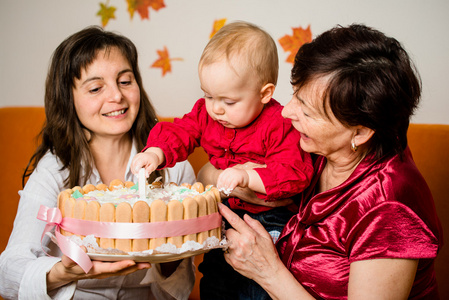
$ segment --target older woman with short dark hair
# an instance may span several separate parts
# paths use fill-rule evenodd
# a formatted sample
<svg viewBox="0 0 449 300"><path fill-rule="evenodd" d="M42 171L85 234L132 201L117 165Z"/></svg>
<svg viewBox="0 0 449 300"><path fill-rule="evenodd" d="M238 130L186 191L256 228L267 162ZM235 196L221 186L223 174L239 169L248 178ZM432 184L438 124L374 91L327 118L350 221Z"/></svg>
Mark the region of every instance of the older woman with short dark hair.
<svg viewBox="0 0 449 300"><path fill-rule="evenodd" d="M407 143L406 135L411 117L418 104L420 96L420 81L408 55L399 42L374 29L361 25L352 25L348 27L336 27L322 34L310 43L303 46L297 54L291 77L294 95L283 111L284 117L291 119L293 125L301 134L301 148L314 154L315 175L310 186L294 200L299 204L299 213L289 221L275 246L258 222L246 216L243 221L225 207L220 207L220 211L234 228L226 231L230 244L226 258L227 262L242 274L256 281L275 299L310 298L341 299L438 299L438 294L433 262L442 244L442 232L429 188L415 165Z"/></svg>

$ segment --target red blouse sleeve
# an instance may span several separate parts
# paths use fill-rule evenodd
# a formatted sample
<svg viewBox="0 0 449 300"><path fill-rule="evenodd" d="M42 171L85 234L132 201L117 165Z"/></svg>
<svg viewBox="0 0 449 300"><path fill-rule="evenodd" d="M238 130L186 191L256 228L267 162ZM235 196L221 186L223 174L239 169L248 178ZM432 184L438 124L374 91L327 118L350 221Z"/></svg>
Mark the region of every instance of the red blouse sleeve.
<svg viewBox="0 0 449 300"><path fill-rule="evenodd" d="M438 240L425 223L417 216L415 212L408 207L400 203L394 202L383 202L366 213L355 225L348 235L347 248L347 253L350 253L349 262L379 258L405 258L412 259L435 258L438 250Z"/></svg>

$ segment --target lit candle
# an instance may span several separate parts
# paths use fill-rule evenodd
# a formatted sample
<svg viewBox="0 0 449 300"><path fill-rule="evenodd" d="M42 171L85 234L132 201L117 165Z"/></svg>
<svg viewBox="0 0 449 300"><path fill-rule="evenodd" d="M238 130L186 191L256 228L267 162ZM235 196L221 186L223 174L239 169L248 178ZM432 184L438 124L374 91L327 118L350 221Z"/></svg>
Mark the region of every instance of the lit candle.
<svg viewBox="0 0 449 300"><path fill-rule="evenodd" d="M146 188L145 179L146 181L145 174L145 169L143 168L142 167L139 171L138 175L138 179L139 197L141 199L145 199L146 192Z"/></svg>

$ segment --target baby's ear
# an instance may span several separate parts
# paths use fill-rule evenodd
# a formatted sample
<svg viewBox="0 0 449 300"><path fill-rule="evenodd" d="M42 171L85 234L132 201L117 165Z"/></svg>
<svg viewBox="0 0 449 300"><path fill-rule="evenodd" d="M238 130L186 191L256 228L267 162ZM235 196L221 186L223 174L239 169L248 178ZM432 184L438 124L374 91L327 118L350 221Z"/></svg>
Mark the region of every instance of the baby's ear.
<svg viewBox="0 0 449 300"><path fill-rule="evenodd" d="M263 104L267 104L271 99L274 93L275 89L275 85L271 83L268 83L261 88L260 93L261 101Z"/></svg>

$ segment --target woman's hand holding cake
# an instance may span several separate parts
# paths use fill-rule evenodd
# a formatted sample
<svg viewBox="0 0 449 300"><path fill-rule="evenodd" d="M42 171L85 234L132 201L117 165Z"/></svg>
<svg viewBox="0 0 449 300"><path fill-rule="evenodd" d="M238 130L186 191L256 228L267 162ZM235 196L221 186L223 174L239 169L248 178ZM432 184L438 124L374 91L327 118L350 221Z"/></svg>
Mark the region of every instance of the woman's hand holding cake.
<svg viewBox="0 0 449 300"><path fill-rule="evenodd" d="M66 255L63 255L60 262L55 265L47 274L47 290L51 291L71 282L86 279L100 279L115 276L121 276L133 273L138 270L148 269L151 268L151 263L141 262L138 263L132 260L124 260L116 262L109 262L93 261L93 265L87 274L83 269Z"/></svg>

